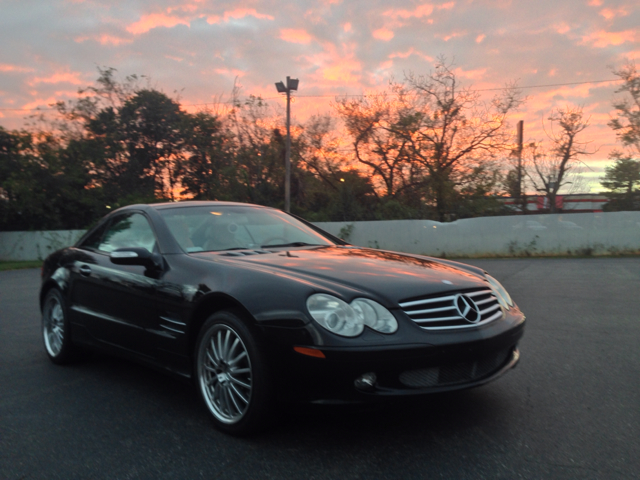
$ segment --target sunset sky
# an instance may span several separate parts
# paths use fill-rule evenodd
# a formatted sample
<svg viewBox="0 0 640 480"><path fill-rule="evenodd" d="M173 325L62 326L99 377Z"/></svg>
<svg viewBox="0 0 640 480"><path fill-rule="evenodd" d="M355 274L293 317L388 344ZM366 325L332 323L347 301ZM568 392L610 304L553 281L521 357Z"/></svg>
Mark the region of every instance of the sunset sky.
<svg viewBox="0 0 640 480"><path fill-rule="evenodd" d="M77 90L94 82L98 67L115 67L121 79L133 73L150 77L153 86L172 96L178 91L183 105L206 104L230 93L236 77L245 94L253 93L280 103L273 83L290 76L301 80L292 114L300 122L313 113L329 113L336 94L363 94L384 88L390 78L401 80L406 72L428 74L439 54L455 62L455 71L464 85L483 90L501 87L508 81L516 81L529 99L512 120L525 120L525 139L544 139L541 122L556 107L581 104L591 120L585 135L599 151L588 159L592 178L600 177L606 156L615 144L615 136L608 126L615 90L620 84L611 70L630 60L640 64L640 2L636 0L556 0L516 1L462 0L428 3L416 1L341 0L284 2L258 0L220 1L198 0L108 0L0 0L0 125L8 129L20 128L33 108L46 108L51 102L75 98Z"/></svg>

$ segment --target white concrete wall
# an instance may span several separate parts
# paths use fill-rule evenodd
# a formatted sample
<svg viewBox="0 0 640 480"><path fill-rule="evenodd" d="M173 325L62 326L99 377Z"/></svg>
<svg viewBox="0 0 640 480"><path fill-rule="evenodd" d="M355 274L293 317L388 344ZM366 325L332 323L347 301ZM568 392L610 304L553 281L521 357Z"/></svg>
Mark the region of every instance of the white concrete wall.
<svg viewBox="0 0 640 480"><path fill-rule="evenodd" d="M447 223L424 220L409 220L350 222L317 222L318 226L342 238L352 224L351 233L346 240L355 245L427 255L453 257L551 255L600 255L626 253L640 253L640 212L607 212L595 213L491 217L465 219Z"/></svg>
<svg viewBox="0 0 640 480"><path fill-rule="evenodd" d="M68 231L19 232L0 232L0 261L17 261L40 260L44 259L52 252L64 247L72 245L84 234L85 230L72 230Z"/></svg>
<svg viewBox="0 0 640 480"><path fill-rule="evenodd" d="M491 256L564 255L640 253L640 212L607 212L603 213L592 213L471 218L449 223L442 223L426 220L403 220L356 222L317 222L318 226L337 236L344 238L354 245L435 256L458 257ZM84 231L68 231L26 232L0 232L0 261L37 260L60 248L74 244Z"/></svg>

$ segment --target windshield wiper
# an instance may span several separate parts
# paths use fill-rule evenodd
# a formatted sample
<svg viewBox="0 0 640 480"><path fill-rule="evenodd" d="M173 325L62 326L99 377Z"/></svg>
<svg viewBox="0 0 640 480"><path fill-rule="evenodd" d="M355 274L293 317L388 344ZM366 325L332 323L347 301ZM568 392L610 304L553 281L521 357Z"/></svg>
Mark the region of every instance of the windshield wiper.
<svg viewBox="0 0 640 480"><path fill-rule="evenodd" d="M262 245L261 248L266 248L287 247L292 247L313 246L326 246L328 245L316 244L312 244L304 242L290 242L292 243L276 244Z"/></svg>

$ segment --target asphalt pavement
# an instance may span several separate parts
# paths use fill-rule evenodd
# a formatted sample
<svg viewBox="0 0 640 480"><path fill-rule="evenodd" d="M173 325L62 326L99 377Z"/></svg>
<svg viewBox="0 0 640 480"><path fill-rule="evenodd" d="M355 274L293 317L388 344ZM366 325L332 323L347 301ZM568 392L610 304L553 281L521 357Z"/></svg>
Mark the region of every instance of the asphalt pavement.
<svg viewBox="0 0 640 480"><path fill-rule="evenodd" d="M43 351L38 303L39 270L0 272L0 479L245 479L249 478L362 479L640 479L640 258L590 258L586 259L550 259L476 260L467 262L484 268L504 284L528 318L519 367L495 382L473 390L436 395L416 401L375 406L299 406L285 412L274 429L250 439L233 438L214 430L192 386L136 364L102 355L76 365L62 367L51 364Z"/></svg>

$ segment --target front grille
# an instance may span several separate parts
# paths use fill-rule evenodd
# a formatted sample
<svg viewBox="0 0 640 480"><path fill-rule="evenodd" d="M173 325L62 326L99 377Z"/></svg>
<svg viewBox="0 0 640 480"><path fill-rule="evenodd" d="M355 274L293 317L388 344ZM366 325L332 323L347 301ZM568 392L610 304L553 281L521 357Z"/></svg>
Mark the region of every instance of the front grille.
<svg viewBox="0 0 640 480"><path fill-rule="evenodd" d="M422 328L430 330L438 330L468 328L485 324L502 317L503 313L497 299L490 288L476 288L455 292L450 292L402 302L399 305L408 316ZM458 305L462 303L460 297L465 297L464 302L472 301L479 314L477 318L470 319L464 317Z"/></svg>
<svg viewBox="0 0 640 480"><path fill-rule="evenodd" d="M488 376L500 369L505 363L512 349L506 349L486 355L470 361L463 362L435 367L406 371L400 374L399 379L402 384L408 387L417 388L421 388L445 386L468 383L476 381Z"/></svg>

